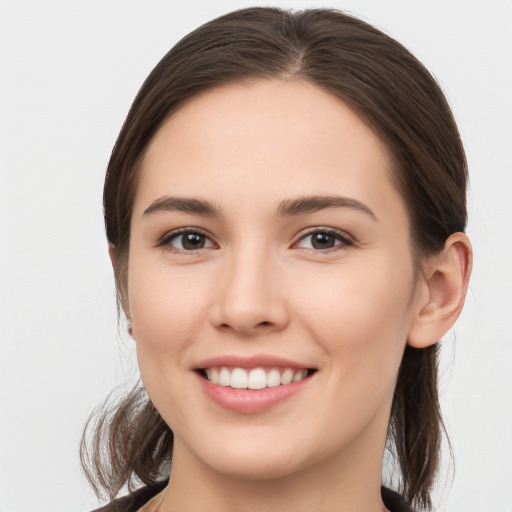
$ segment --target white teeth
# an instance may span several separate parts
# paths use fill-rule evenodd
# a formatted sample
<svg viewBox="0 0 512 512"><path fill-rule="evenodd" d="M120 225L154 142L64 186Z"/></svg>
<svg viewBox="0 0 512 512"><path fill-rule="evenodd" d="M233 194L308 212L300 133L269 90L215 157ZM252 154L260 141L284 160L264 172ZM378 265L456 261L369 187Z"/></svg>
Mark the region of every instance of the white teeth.
<svg viewBox="0 0 512 512"><path fill-rule="evenodd" d="M206 370L206 374L208 378L211 382L215 384L219 384L219 372L217 368L210 368Z"/></svg>
<svg viewBox="0 0 512 512"><path fill-rule="evenodd" d="M294 373L293 370L288 368L289 369L285 369L281 376L281 378L280 382L282 385L286 385L291 383L293 378Z"/></svg>
<svg viewBox="0 0 512 512"><path fill-rule="evenodd" d="M228 369L224 367L220 369L219 378L218 385L229 387L231 384L231 375Z"/></svg>
<svg viewBox="0 0 512 512"><path fill-rule="evenodd" d="M280 385L285 385L302 380L307 377L308 373L307 369L295 370L288 368L281 369L275 368L268 370L261 368L255 368L251 370L247 370L242 368L234 368L230 370L226 367L212 367L205 370L206 378L213 383L226 387L231 387L237 389L250 389L254 390L263 389L267 387L276 387Z"/></svg>
<svg viewBox="0 0 512 512"><path fill-rule="evenodd" d="M244 369L240 368L235 368L231 374L231 387L237 389L243 389L248 387L248 374Z"/></svg>
<svg viewBox="0 0 512 512"><path fill-rule="evenodd" d="M266 379L266 383L267 387L275 387L280 385L281 383L281 377L279 372L277 369L273 369L267 374Z"/></svg>
<svg viewBox="0 0 512 512"><path fill-rule="evenodd" d="M267 385L267 376L265 372L262 368L257 368L250 371L248 379L248 389L264 389Z"/></svg>
<svg viewBox="0 0 512 512"><path fill-rule="evenodd" d="M303 379L307 376L307 370L299 370L295 372L293 376L292 382L297 382Z"/></svg>

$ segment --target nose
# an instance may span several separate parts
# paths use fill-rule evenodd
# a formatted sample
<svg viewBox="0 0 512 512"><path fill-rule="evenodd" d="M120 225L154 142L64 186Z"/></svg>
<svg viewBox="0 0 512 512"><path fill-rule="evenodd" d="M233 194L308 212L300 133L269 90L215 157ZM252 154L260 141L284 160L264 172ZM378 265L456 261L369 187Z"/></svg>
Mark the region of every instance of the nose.
<svg viewBox="0 0 512 512"><path fill-rule="evenodd" d="M268 254L234 254L224 262L224 267L220 273L212 310L212 322L217 329L234 332L246 337L263 333L277 332L285 328L289 321L289 314L283 285L282 272L277 264L273 264Z"/></svg>

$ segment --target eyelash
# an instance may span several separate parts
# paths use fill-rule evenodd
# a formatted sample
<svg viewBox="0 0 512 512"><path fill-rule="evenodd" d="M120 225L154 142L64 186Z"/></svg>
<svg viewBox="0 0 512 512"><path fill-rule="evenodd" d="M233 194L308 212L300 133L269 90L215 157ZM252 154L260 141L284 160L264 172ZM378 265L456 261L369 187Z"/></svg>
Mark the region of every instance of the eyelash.
<svg viewBox="0 0 512 512"><path fill-rule="evenodd" d="M313 251L316 253L323 253L323 254L340 249L341 247L346 248L354 246L354 241L347 233L330 228L318 228L316 227L300 237L298 241L293 244L296 245L305 240L313 235L317 234L328 235L334 237L336 242L341 242L336 244L332 247L326 249L302 248L308 250Z"/></svg>
<svg viewBox="0 0 512 512"><path fill-rule="evenodd" d="M212 241L211 237L201 230L192 228L183 228L164 235L157 244L158 247L162 247L171 252L186 254L195 254L202 249L208 249L218 247L216 243ZM342 247L347 248L354 246L354 240L345 233L331 228L314 228L299 238L299 240L293 243L292 247L296 246L308 238L316 234L326 235L334 237L336 242L334 246L326 249L304 248L296 248L323 254L337 250ZM179 237L187 234L192 235L199 235L205 238L211 244L207 247L201 247L196 250L179 249L171 246L171 243Z"/></svg>
<svg viewBox="0 0 512 512"><path fill-rule="evenodd" d="M157 246L162 247L171 252L179 253L184 254L197 254L198 250L213 248L217 246L212 240L206 233L199 229L189 228L182 228L184 229L179 229L163 236L158 243ZM189 250L176 248L171 246L171 242L180 237L187 234L192 235L199 235L203 237L210 242L211 246L207 247L202 247L198 249L194 250Z"/></svg>

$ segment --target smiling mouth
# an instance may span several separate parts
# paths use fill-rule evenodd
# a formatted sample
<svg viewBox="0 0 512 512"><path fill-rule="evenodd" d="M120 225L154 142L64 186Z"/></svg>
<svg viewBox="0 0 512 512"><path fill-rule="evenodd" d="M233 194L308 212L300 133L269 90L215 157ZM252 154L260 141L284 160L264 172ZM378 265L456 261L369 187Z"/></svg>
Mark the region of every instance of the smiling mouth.
<svg viewBox="0 0 512 512"><path fill-rule="evenodd" d="M214 384L235 389L243 389L256 390L287 385L292 383L302 381L317 371L316 370L303 368L301 369L288 368L284 367L280 368L267 368L259 367L250 369L237 367L216 366L202 369L199 370L200 375L205 379Z"/></svg>

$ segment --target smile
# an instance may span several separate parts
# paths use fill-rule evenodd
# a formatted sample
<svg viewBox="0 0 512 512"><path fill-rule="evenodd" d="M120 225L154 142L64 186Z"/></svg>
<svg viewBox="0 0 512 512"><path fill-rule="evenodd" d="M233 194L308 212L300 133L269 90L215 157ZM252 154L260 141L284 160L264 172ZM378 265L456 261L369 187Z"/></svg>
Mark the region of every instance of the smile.
<svg viewBox="0 0 512 512"><path fill-rule="evenodd" d="M202 373L204 377L213 384L236 389L246 389L257 390L285 385L305 379L312 371L306 369L280 368L265 368L259 367L250 369L248 368L217 366L204 369Z"/></svg>
<svg viewBox="0 0 512 512"><path fill-rule="evenodd" d="M299 361L268 354L257 354L250 356L243 356L232 354L224 354L200 361L193 369L200 387L207 397L221 407L239 413L247 414L258 413L271 409L293 397L303 389L310 388L319 368L314 368Z"/></svg>

